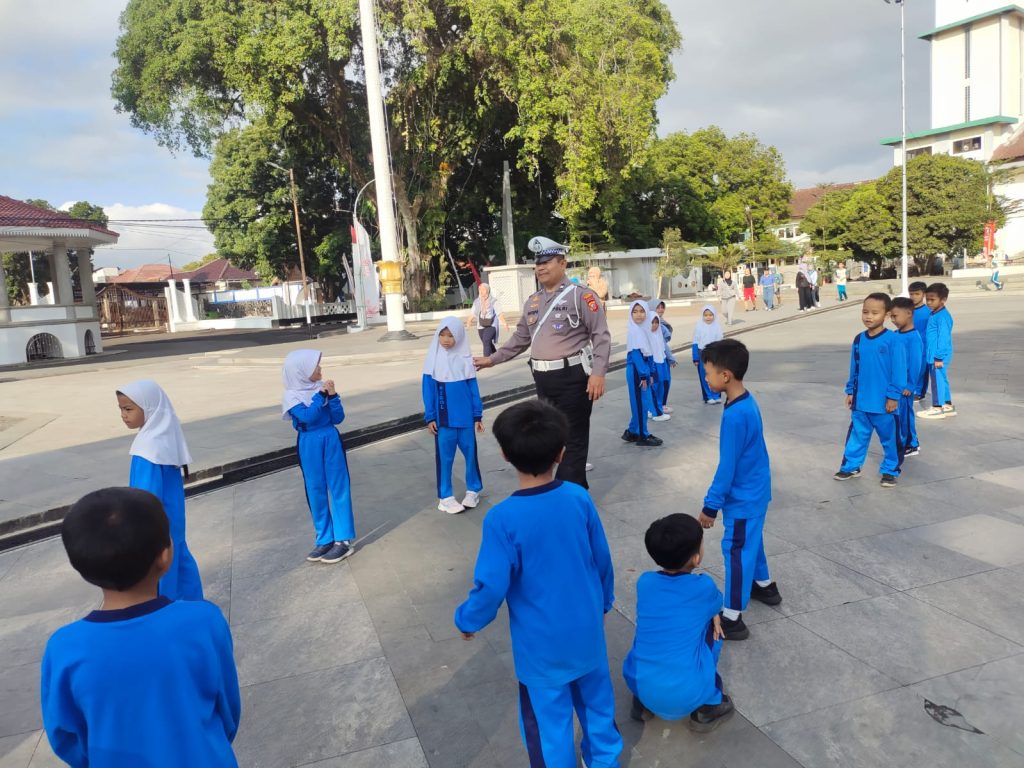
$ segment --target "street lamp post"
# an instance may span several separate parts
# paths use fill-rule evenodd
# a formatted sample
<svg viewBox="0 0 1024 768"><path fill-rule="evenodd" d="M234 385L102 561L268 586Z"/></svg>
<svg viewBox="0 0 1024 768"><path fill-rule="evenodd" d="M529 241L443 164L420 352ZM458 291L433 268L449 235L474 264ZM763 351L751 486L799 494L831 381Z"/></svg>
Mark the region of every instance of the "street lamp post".
<svg viewBox="0 0 1024 768"><path fill-rule="evenodd" d="M901 75L901 137L902 171L901 175L902 189L901 216L902 242L901 275L902 288L901 295L905 296L909 295L908 229L907 199L908 195L907 174L907 134L906 111L906 81L905 58L905 0L884 0L888 3L898 5L900 9L900 53Z"/></svg>
<svg viewBox="0 0 1024 768"><path fill-rule="evenodd" d="M268 165L289 174L290 190L293 205L294 219L296 230L298 249L300 260L300 268L304 301L306 323L307 327L311 327L311 312L307 290L307 279L305 266L304 255L297 198L297 190L293 168L286 169L272 161L267 161Z"/></svg>

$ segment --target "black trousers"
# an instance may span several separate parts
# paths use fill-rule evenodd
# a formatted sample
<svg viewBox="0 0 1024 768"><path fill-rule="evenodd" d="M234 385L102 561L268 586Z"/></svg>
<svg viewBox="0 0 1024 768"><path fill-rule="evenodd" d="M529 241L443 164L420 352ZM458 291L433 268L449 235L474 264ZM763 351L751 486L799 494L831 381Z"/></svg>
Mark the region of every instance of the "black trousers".
<svg viewBox="0 0 1024 768"><path fill-rule="evenodd" d="M478 332L483 345L483 356L490 356L496 351L495 342L497 335L497 327L493 325L491 326L481 327Z"/></svg>
<svg viewBox="0 0 1024 768"><path fill-rule="evenodd" d="M585 488L589 488L586 477L586 468L589 446L590 421L593 405L587 394L588 376L580 364L559 370L546 372L533 371L533 375L538 398L549 402L566 416L570 427L565 456L557 471L557 479L576 483Z"/></svg>

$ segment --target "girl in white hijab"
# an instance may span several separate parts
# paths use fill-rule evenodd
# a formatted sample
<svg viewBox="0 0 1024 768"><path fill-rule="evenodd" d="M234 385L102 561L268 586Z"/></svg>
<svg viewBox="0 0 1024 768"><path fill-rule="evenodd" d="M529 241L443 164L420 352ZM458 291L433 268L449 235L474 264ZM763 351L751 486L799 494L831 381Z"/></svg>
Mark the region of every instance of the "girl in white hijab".
<svg viewBox="0 0 1024 768"><path fill-rule="evenodd" d="M423 367L422 388L425 421L428 429L435 438L437 465L438 509L449 514L456 514L478 505L483 486L479 465L475 432L483 432L482 404L468 340L463 324L455 318L445 318L436 331ZM455 498L452 483L452 473L456 450L460 450L465 458L467 492L461 503Z"/></svg>
<svg viewBox="0 0 1024 768"><path fill-rule="evenodd" d="M122 420L128 428L139 430L130 449L131 460L129 482L131 487L148 491L160 499L168 518L173 548L173 560L170 568L159 583L160 594L172 600L203 600L203 590L198 566L186 543L185 497L182 468L186 471L191 458L179 420L169 399L160 386L151 380L139 380L117 389L116 395Z"/></svg>
<svg viewBox="0 0 1024 768"><path fill-rule="evenodd" d="M649 329L651 336L652 359L651 364L653 379L652 385L649 389L651 411L649 415L653 421L666 421L671 419L670 415L664 411L664 388L669 376L669 367L665 350L666 348L661 330L660 319L656 311L656 302L651 302L648 306Z"/></svg>
<svg viewBox="0 0 1024 768"><path fill-rule="evenodd" d="M349 473L344 445L336 426L344 421L344 410L333 380L324 379L320 365L321 353L314 350L302 349L290 352L285 359L282 376L285 389L282 400L283 418L290 419L298 434L297 445L298 460L315 529L315 546L306 559L311 562L336 563L354 553L351 543L356 537L355 532Z"/></svg>
<svg viewBox="0 0 1024 768"><path fill-rule="evenodd" d="M626 379L631 411L631 420L621 437L625 441L652 447L661 445L663 441L649 433L647 429L648 391L652 383L653 346L648 307L644 301L635 301L631 304L627 330Z"/></svg>
<svg viewBox="0 0 1024 768"><path fill-rule="evenodd" d="M692 349L693 361L698 371L702 396L705 403L711 405L722 404L721 396L713 392L708 385L705 378L705 370L701 355L701 351L709 344L724 338L724 334L714 307L710 305L705 305L695 328Z"/></svg>

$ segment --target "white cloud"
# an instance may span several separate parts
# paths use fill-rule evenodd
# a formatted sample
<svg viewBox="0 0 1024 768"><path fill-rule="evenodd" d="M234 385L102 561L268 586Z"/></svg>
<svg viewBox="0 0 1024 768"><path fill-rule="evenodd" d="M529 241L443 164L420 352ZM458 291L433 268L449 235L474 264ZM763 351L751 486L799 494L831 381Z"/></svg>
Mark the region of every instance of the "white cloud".
<svg viewBox="0 0 1024 768"><path fill-rule="evenodd" d="M168 221L186 219L198 219L201 213L158 202L135 206L118 203L102 206L110 221L109 228L120 233L118 245L96 249L93 259L95 267L113 266L127 268L149 263L166 263L168 255L174 265L179 267L214 251L213 236L200 221ZM71 206L72 201L61 205L62 210Z"/></svg>

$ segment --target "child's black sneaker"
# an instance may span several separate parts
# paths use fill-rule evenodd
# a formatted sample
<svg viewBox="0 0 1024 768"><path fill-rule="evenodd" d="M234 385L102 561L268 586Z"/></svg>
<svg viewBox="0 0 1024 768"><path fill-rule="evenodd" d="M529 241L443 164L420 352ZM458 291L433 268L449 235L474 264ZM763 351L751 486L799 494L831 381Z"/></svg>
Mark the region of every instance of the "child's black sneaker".
<svg viewBox="0 0 1024 768"><path fill-rule="evenodd" d="M842 471L844 470L837 471L834 475L834 479L840 481L844 481L853 478L858 477L861 473L861 469L857 469L850 471Z"/></svg>
<svg viewBox="0 0 1024 768"><path fill-rule="evenodd" d="M725 640L736 641L744 640L748 638L750 633L748 628L744 622L741 615L734 620L730 620L721 614L720 621Z"/></svg>
<svg viewBox="0 0 1024 768"><path fill-rule="evenodd" d="M781 604L782 598L776 583L774 581L767 586L763 587L759 585L755 582L752 587L751 598L755 599L762 603L772 606Z"/></svg>
<svg viewBox="0 0 1024 768"><path fill-rule="evenodd" d="M626 429L621 436L621 439L627 442L636 442L640 439L640 435L632 432L627 429Z"/></svg>
<svg viewBox="0 0 1024 768"><path fill-rule="evenodd" d="M638 439L636 442L636 446L647 447L657 447L663 445L663 440L653 435L648 435L647 437Z"/></svg>
<svg viewBox="0 0 1024 768"><path fill-rule="evenodd" d="M353 554L354 550L346 544L342 542L337 542L332 545L331 549L320 558L322 562L331 564L336 563L344 559Z"/></svg>
<svg viewBox="0 0 1024 768"><path fill-rule="evenodd" d="M880 481L880 486L886 488L895 487L897 483L897 479L894 475L888 474L883 474Z"/></svg>
<svg viewBox="0 0 1024 768"><path fill-rule="evenodd" d="M734 711L734 706L729 695L722 694L722 700L719 704L702 706L693 712L689 717L688 724L691 730L701 733L706 733L711 731Z"/></svg>
<svg viewBox="0 0 1024 768"><path fill-rule="evenodd" d="M916 456L920 454L920 448L917 446L913 447L908 447L904 453L904 457L909 457Z"/></svg>
<svg viewBox="0 0 1024 768"><path fill-rule="evenodd" d="M325 554L332 549L334 543L327 543L327 544L316 546L307 556L307 561L314 562L320 561Z"/></svg>
<svg viewBox="0 0 1024 768"><path fill-rule="evenodd" d="M653 713L646 708L638 697L634 695L630 712L630 718L638 722L642 722L653 717Z"/></svg>

